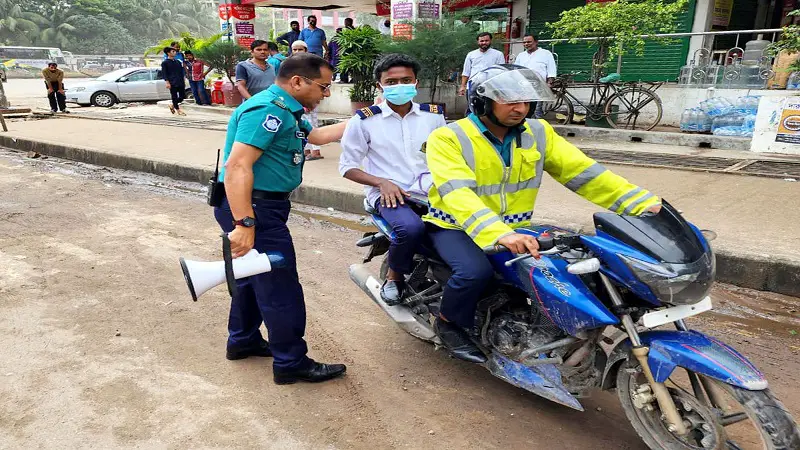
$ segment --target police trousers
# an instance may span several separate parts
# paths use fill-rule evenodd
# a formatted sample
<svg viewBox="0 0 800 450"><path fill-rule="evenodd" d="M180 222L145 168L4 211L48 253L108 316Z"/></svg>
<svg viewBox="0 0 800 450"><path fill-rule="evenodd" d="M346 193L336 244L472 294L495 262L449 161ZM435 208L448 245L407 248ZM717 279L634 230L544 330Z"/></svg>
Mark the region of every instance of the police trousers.
<svg viewBox="0 0 800 450"><path fill-rule="evenodd" d="M491 287L494 274L494 270L489 260L481 248L462 230L445 229L431 224L427 224L428 235L438 255L451 268L451 276L444 289L441 303L440 312L445 319L458 325L466 330L471 330L474 325L474 321L477 305L487 288Z"/></svg>
<svg viewBox="0 0 800 450"><path fill-rule="evenodd" d="M256 224L254 248L260 252L281 252L287 265L283 268L275 268L269 272L237 280L238 294L232 298L228 324L228 348L246 348L257 344L262 338L259 329L262 322L266 325L271 350L274 357L273 368L277 371L303 370L309 363L307 356L307 345L304 339L306 320L304 297L296 267L296 256L291 235L286 224L292 204L287 200L253 199ZM214 209L215 217L224 232L230 232L234 229L233 218L227 199L220 206Z"/></svg>

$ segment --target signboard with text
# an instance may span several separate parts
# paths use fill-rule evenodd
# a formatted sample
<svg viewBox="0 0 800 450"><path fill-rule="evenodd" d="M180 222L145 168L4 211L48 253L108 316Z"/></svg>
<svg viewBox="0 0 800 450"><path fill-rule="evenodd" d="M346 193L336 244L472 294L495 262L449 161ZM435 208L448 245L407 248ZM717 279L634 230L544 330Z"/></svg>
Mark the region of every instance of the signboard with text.
<svg viewBox="0 0 800 450"><path fill-rule="evenodd" d="M441 18L442 4L442 0L392 0L390 7L392 36L397 37L411 39L413 36L413 26L411 22L419 19L424 20L437 20Z"/></svg>
<svg viewBox="0 0 800 450"><path fill-rule="evenodd" d="M779 142L795 144L800 144L800 101L787 99L782 111L781 117L778 126L776 138L776 142Z"/></svg>
<svg viewBox="0 0 800 450"><path fill-rule="evenodd" d="M221 26L221 31L227 38L232 40L244 48L249 49L250 44L255 40L255 20L256 14L254 5L226 4L221 4L218 9Z"/></svg>

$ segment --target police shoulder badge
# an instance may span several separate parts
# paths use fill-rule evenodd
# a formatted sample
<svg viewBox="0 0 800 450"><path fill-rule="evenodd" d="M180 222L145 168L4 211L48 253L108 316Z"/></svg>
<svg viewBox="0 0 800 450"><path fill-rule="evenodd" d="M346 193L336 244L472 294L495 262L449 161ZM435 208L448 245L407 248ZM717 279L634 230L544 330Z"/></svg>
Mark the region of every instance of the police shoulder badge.
<svg viewBox="0 0 800 450"><path fill-rule="evenodd" d="M262 125L266 131L273 133L277 132L282 122L279 118L273 115L269 114L266 118Z"/></svg>
<svg viewBox="0 0 800 450"><path fill-rule="evenodd" d="M304 160L304 154L302 153L295 153L293 156L293 164L298 165Z"/></svg>

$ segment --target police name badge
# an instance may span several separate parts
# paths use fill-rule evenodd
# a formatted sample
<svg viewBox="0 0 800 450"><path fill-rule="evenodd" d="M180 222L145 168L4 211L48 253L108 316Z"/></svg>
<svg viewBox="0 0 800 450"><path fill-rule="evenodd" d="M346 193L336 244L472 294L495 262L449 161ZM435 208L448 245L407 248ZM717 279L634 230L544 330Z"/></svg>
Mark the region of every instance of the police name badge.
<svg viewBox="0 0 800 450"><path fill-rule="evenodd" d="M302 153L294 153L293 160L293 164L298 165L302 162L304 158L304 154Z"/></svg>
<svg viewBox="0 0 800 450"><path fill-rule="evenodd" d="M274 133L278 130L282 122L279 118L275 116L270 114L266 118L262 125L265 130L269 132Z"/></svg>
<svg viewBox="0 0 800 450"><path fill-rule="evenodd" d="M297 132L296 130L296 138L303 139L307 138L306 137L306 133L303 131L298 130Z"/></svg>

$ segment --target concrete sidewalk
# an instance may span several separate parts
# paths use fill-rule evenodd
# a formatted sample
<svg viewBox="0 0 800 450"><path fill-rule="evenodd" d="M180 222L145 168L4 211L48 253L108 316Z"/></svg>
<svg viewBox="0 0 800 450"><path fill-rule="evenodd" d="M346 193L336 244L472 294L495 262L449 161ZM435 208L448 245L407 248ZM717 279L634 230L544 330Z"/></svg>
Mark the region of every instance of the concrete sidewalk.
<svg viewBox="0 0 800 450"><path fill-rule="evenodd" d="M609 168L661 196L683 211L688 218L699 227L715 230L720 237L713 243L718 253L719 279L736 285L800 296L800 209L791 206L800 196L800 183L777 179L719 173L706 173L608 164ZM0 146L107 166L153 173L180 179L203 182L210 176L215 161L216 149L223 146L225 132L120 122L62 118L43 121L12 122L8 133L0 133ZM297 202L361 214L362 188L340 177L337 171L340 148L337 143L322 147L325 159L308 162L305 167L304 183L294 196ZM592 213L601 210L545 176L536 207L536 216L540 221L573 228L592 229ZM675 152L675 146L589 142L582 140L577 145L584 147L659 152L661 147L669 147ZM733 158L752 158L752 153L718 150L711 150L708 154Z"/></svg>

